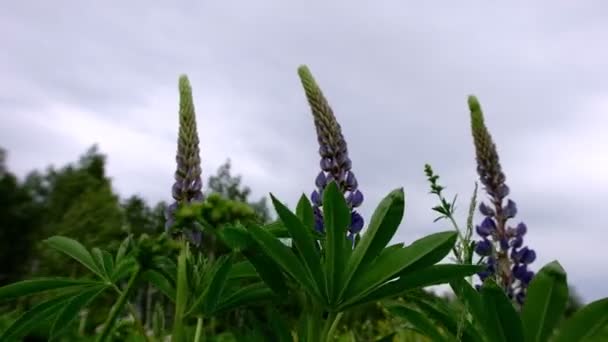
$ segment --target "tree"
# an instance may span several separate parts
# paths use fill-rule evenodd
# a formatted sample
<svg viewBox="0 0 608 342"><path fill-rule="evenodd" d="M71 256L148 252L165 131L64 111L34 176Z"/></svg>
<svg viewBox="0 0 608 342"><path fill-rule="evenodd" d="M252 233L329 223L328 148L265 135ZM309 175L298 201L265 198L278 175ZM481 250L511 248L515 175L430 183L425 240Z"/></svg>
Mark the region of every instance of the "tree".
<svg viewBox="0 0 608 342"><path fill-rule="evenodd" d="M231 162L229 158L227 161L218 168L216 175L208 177L208 188L207 195L214 193L220 194L224 198L249 204L255 211L262 222L268 222L271 218L266 199L265 197L255 202L250 202L247 200L252 190L247 186L241 186L242 177L240 175L232 176L231 171Z"/></svg>
<svg viewBox="0 0 608 342"><path fill-rule="evenodd" d="M9 172L5 164L5 160L0 160L0 274L0 286L21 279L25 269L25 265L24 260L28 259L32 252L33 241L32 239L40 225L40 219L37 213L37 206L32 200L26 189L18 181L15 175ZM5 157L4 151L1 151L0 159Z"/></svg>
<svg viewBox="0 0 608 342"><path fill-rule="evenodd" d="M57 169L50 167L43 173L36 171L29 174L25 182L25 186L32 199L39 207L38 215L41 220L41 226L37 231L35 240L40 241L54 235L64 235L76 239L87 246L96 246L104 248L108 248L118 243L127 234L126 227L126 221L117 195L113 192L111 181L107 176L105 170L106 156L100 153L96 146L91 146L76 162ZM39 266L41 274L52 272L60 274L66 269L59 260L57 254L48 250L45 245L39 244L36 252L31 261L34 270Z"/></svg>

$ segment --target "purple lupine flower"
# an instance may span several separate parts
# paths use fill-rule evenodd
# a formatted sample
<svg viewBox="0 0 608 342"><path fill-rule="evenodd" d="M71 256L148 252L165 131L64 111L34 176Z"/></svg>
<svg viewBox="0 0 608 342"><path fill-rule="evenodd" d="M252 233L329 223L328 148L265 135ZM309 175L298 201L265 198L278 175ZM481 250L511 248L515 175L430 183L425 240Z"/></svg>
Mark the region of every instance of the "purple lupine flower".
<svg viewBox="0 0 608 342"><path fill-rule="evenodd" d="M523 237L527 231L525 223L520 223L515 227L507 227L508 220L514 218L517 214L517 204L510 199L506 199L510 191L506 183L506 178L502 170L496 148L491 136L485 125L482 110L475 96L470 96L468 101L471 114L471 125L475 148L478 174L483 185L490 198L491 206L481 202L479 209L484 218L481 224L475 228L482 240L476 244L476 254L486 258L486 270L477 275L483 280L492 275L508 296L520 304L524 303L527 287L535 274L527 268L536 258L536 253L524 245Z"/></svg>
<svg viewBox="0 0 608 342"><path fill-rule="evenodd" d="M347 144L341 132L341 127L337 121L330 106L306 65L297 69L313 115L319 145L320 165L321 170L315 180L316 189L311 194L315 218L315 227L317 231L324 232L322 209L323 190L330 182L335 181L342 192L351 210L351 224L348 230L348 238L354 242L354 238L362 229L364 225L364 218L355 210L362 204L364 197L358 188L358 183L355 175L352 170L352 162L348 155Z"/></svg>
<svg viewBox="0 0 608 342"><path fill-rule="evenodd" d="M187 76L183 75L179 79L180 108L179 109L179 126L178 143L176 159L177 167L174 177L175 181L172 187L172 196L174 201L167 209L165 213L166 221L165 229L168 231L175 225L175 214L180 205L203 201L202 189L200 152L199 147L199 140L196 123L195 112L192 95L192 90ZM198 226L185 229L186 236L196 245L200 244L202 235Z"/></svg>

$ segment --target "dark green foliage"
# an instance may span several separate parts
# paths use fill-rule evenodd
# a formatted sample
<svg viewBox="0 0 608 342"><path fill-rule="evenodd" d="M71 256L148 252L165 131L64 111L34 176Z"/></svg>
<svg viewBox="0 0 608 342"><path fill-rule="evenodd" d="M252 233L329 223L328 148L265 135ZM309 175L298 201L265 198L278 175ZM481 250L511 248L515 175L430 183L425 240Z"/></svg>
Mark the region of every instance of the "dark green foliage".
<svg viewBox="0 0 608 342"><path fill-rule="evenodd" d="M34 245L36 236L39 232L42 220L39 215L40 206L35 202L25 186L19 182L15 176L7 171L5 165L1 165L3 170L0 174L0 286L21 279L21 275L28 271L27 266L27 261L34 251Z"/></svg>
<svg viewBox="0 0 608 342"><path fill-rule="evenodd" d="M207 182L208 184L208 190L206 191L206 195L217 194L226 199L238 202L247 203L255 212L258 216L261 223L266 223L272 218L267 203L266 198L262 198L256 202L250 202L249 198L251 190L248 186L242 185L242 177L239 175L233 176L231 172L231 162L229 159L219 167L215 175L210 176Z"/></svg>

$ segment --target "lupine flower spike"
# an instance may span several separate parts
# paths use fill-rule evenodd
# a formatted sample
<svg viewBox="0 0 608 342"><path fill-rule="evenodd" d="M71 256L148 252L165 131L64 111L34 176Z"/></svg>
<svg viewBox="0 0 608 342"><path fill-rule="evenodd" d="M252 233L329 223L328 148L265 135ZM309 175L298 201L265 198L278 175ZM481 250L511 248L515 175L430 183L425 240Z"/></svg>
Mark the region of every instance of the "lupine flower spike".
<svg viewBox="0 0 608 342"><path fill-rule="evenodd" d="M179 93L180 97L179 118L179 127L178 144L176 158L177 168L174 176L175 180L172 189L172 196L174 201L167 209L165 214L166 218L166 230L169 230L174 225L176 212L180 205L203 201L201 173L201 164L199 146L199 140L196 123L195 110L193 102L191 85L186 75L182 75L179 79ZM199 245L202 236L200 230L193 227L185 229L193 243Z"/></svg>
<svg viewBox="0 0 608 342"><path fill-rule="evenodd" d="M482 238L476 245L475 251L478 255L485 257L487 269L478 275L482 281L489 277L494 277L510 298L520 304L524 302L527 287L535 274L527 268L537 257L533 250L523 246L523 237L528 229L522 221L514 227L508 225L508 220L514 218L517 212L516 202L506 198L509 194L509 188L506 184L506 178L501 168L496 147L488 130L485 125L482 110L475 96L469 96L468 103L471 114L471 125L476 154L477 168L480 180L489 196L491 204L481 203L479 209L484 218L480 225L476 226L476 232Z"/></svg>
<svg viewBox="0 0 608 342"><path fill-rule="evenodd" d="M300 66L298 71L314 120L319 145L320 163L321 170L315 180L316 189L311 193L315 217L315 226L317 231L324 232L322 212L322 206L323 190L331 181L335 181L344 195L351 210L351 222L348 237L353 242L356 235L362 230L364 223L363 217L355 210L362 204L364 198L362 193L358 190L358 182L352 170L352 163L348 155L347 144L342 134L340 126L336 119L330 106L309 70L306 66Z"/></svg>

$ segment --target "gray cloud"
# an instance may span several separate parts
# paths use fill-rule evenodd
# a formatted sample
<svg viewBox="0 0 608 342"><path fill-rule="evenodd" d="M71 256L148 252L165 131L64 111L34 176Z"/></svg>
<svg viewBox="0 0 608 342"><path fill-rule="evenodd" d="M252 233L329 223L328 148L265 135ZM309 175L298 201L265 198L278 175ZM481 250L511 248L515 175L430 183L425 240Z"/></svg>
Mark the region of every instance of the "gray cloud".
<svg viewBox="0 0 608 342"><path fill-rule="evenodd" d="M94 6L64 1L45 4L23 1L5 5L0 16L0 43L6 53L0 55L0 143L9 150L9 166L19 172L70 161L94 141L109 155L109 170L118 191L125 195L137 192L154 201L168 198L173 166L177 119L177 75L188 72L194 88L205 169L208 175L228 156L258 197L270 191L292 204L301 192L310 193L319 166L311 117L295 70L299 64L308 64L332 105L347 137L355 171L366 197L363 213L368 217L379 200L392 189L403 185L407 193L407 214L397 238L408 241L448 226L432 223L434 199L428 195L422 166L429 161L440 174L449 191L461 195L460 211L463 215L476 177L465 96L472 93L479 96L523 220L530 226L530 242L544 262L558 258L570 272L570 278L587 300L608 296L602 282L608 281L608 274L602 267L608 255L597 243L608 237L594 210L608 192L608 161L598 148L608 143L600 128L608 102L608 50L603 42L608 29L602 14L608 9L604 2L514 2L502 6L479 1L455 4L406 6L396 1L370 4L261 1L240 4L201 2L162 5L139 1ZM590 256L588 245L599 248Z"/></svg>

